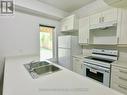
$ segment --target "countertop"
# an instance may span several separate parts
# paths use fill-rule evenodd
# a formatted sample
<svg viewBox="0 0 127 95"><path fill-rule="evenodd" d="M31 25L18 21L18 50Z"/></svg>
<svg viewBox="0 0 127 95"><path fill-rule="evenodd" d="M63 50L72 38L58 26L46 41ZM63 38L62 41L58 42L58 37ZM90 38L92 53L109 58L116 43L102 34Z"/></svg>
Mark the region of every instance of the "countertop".
<svg viewBox="0 0 127 95"><path fill-rule="evenodd" d="M30 62L34 60L38 60L40 59L36 56L20 56L16 57L11 57L7 58L5 62L4 79L3 91L3 95L124 95L103 85L93 80L75 73L53 63L51 63L61 68L63 70L48 75L42 76L37 79L32 79L28 72L25 68L23 64L25 64Z"/></svg>
<svg viewBox="0 0 127 95"><path fill-rule="evenodd" d="M73 55L73 57L74 57L82 59L87 56L83 55L84 54L76 54L78 55Z"/></svg>
<svg viewBox="0 0 127 95"><path fill-rule="evenodd" d="M127 61L121 60L119 60L114 62L113 61L112 65L115 66L127 69Z"/></svg>

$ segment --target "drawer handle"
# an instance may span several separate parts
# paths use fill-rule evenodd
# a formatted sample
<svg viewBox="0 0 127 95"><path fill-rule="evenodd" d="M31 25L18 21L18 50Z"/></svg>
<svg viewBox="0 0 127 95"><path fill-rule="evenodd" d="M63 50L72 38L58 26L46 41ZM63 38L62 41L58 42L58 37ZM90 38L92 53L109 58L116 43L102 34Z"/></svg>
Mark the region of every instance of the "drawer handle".
<svg viewBox="0 0 127 95"><path fill-rule="evenodd" d="M122 87L124 86L119 85L119 87L125 90L127 90L127 87Z"/></svg>
<svg viewBox="0 0 127 95"><path fill-rule="evenodd" d="M125 81L127 81L127 79L120 77L118 78Z"/></svg>
<svg viewBox="0 0 127 95"><path fill-rule="evenodd" d="M127 72L122 70L118 70L122 73L127 74Z"/></svg>

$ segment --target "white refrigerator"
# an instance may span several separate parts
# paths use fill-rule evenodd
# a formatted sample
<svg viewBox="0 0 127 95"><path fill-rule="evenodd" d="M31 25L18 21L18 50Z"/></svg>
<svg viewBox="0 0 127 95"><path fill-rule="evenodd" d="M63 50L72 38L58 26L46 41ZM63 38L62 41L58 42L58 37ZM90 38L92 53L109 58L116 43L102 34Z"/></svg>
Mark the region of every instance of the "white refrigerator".
<svg viewBox="0 0 127 95"><path fill-rule="evenodd" d="M58 39L58 64L68 69L72 70L73 69L72 58L73 55L80 54L82 51L80 45L78 43L78 36L75 36L67 35L65 36L59 36Z"/></svg>

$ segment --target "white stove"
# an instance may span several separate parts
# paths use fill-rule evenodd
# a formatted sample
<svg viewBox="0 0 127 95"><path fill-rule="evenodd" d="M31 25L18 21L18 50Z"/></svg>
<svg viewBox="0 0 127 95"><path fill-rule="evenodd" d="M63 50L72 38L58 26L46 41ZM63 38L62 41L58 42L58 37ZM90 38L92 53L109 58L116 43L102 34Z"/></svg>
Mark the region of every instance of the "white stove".
<svg viewBox="0 0 127 95"><path fill-rule="evenodd" d="M84 71L84 75L100 82L109 87L110 87L110 75L111 67L111 63L117 60L118 58L118 51L116 50L111 50L97 49L93 49L92 51L92 55L87 57L85 57L84 62L84 67L83 65Z"/></svg>

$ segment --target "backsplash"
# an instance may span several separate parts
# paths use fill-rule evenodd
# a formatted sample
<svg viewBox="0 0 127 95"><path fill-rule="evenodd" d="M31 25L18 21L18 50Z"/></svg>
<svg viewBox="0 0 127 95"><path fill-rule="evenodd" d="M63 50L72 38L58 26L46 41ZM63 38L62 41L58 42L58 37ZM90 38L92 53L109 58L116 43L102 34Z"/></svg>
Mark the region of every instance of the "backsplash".
<svg viewBox="0 0 127 95"><path fill-rule="evenodd" d="M127 63L127 48L118 48L119 52L119 60L124 61L126 61Z"/></svg>
<svg viewBox="0 0 127 95"><path fill-rule="evenodd" d="M92 51L92 48L94 47L88 46L83 46L83 55L85 56L87 56L91 55Z"/></svg>

